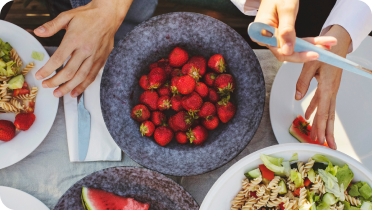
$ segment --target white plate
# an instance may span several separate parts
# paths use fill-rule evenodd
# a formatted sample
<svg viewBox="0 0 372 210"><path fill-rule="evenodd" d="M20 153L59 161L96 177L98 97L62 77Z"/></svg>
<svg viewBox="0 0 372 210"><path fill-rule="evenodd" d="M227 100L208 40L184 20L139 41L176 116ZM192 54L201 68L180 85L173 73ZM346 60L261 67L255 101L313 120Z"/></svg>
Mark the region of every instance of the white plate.
<svg viewBox="0 0 372 210"><path fill-rule="evenodd" d="M48 54L39 42L31 35L20 27L4 21L0 21L0 38L5 42L9 42L15 50L16 49L22 60L25 65L32 61L36 64L35 68L28 73L26 77L26 80L29 85L39 87L39 91L36 100L34 113L37 118L31 128L27 131L18 133L15 138L8 142L4 142L0 141L0 169L10 166L18 162L27 156L37 148L47 135L54 121L57 112L58 104L58 99L53 96L53 89L44 89L41 82L35 79L35 74L41 67L45 65L49 58ZM31 58L32 51L43 52L45 56L43 61L38 61ZM15 116L14 114L8 113L6 114L0 114L0 119L10 120L14 122Z"/></svg>
<svg viewBox="0 0 372 210"><path fill-rule="evenodd" d="M0 186L0 210L4 210L4 207L2 204L4 204L6 208L5 209L6 210L10 209L13 210L26 210L24 209L31 210L49 210L42 202L30 195L26 193L19 190L7 187Z"/></svg>
<svg viewBox="0 0 372 210"><path fill-rule="evenodd" d="M336 104L335 137L338 150L354 158L365 165L368 169L372 170L372 152L370 142L372 139L370 118L372 120L372 80L357 75L344 70ZM303 116L316 90L317 80L313 79L307 94L300 102L294 99L296 83L302 69L303 64L288 63L284 63L279 70L272 87L270 101L270 116L273 130L279 144L299 142L290 135L288 130L292 122L298 114ZM347 56L347 58L358 63L367 68L372 69L372 54L370 50L372 47L372 37L367 37L356 51ZM310 120L312 123L315 111Z"/></svg>
<svg viewBox="0 0 372 210"><path fill-rule="evenodd" d="M285 144L283 145L277 145L265 148L255 152L243 158L228 169L216 182L209 191L202 204L200 210L225 210L230 209L231 205L230 203L239 191L241 188L241 180L244 179L244 173L258 167L262 162L259 156L262 154L271 155L275 157L281 157L288 161L294 153L298 153L299 160L306 162L309 158L316 154L324 155L329 158L332 163L342 166L346 163L354 173L354 181L363 180L372 186L372 179L371 181L372 174L358 162L354 159L340 152L332 150L323 146L307 144Z"/></svg>

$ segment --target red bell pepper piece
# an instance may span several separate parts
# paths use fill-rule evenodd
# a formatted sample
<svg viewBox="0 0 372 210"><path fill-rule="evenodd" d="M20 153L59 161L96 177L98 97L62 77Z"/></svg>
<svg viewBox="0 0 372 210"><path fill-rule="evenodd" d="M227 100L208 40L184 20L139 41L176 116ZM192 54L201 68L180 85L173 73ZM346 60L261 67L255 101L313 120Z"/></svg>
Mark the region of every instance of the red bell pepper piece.
<svg viewBox="0 0 372 210"><path fill-rule="evenodd" d="M284 203L280 203L279 206L281 210L285 210Z"/></svg>
<svg viewBox="0 0 372 210"><path fill-rule="evenodd" d="M307 187L311 184L311 182L307 177L304 182L304 186Z"/></svg>
<svg viewBox="0 0 372 210"><path fill-rule="evenodd" d="M15 89L13 93L13 97L15 97L19 95L22 95L30 93L31 92L27 89Z"/></svg>
<svg viewBox="0 0 372 210"><path fill-rule="evenodd" d="M258 198L256 194L256 191L252 191L251 193L250 191L250 195L255 198Z"/></svg>
<svg viewBox="0 0 372 210"><path fill-rule="evenodd" d="M263 178L270 180L273 180L274 178L274 172L270 170L263 164L261 164L260 166L259 164L259 168L262 174Z"/></svg>
<svg viewBox="0 0 372 210"><path fill-rule="evenodd" d="M302 187L298 188L293 192L294 197L295 196L300 196L300 191Z"/></svg>

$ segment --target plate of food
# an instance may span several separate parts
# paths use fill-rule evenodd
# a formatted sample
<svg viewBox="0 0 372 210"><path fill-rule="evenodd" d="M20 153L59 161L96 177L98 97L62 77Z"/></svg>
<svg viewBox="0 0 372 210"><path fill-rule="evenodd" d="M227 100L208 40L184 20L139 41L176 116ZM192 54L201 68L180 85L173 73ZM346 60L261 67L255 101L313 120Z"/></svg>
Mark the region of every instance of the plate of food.
<svg viewBox="0 0 372 210"><path fill-rule="evenodd" d="M121 41L108 60L101 82L101 104L103 116L108 130L120 148L136 162L150 169L166 174L180 176L191 176L211 171L225 164L238 155L247 145L255 133L262 118L265 98L265 88L263 74L256 56L245 40L229 26L211 17L193 13L171 13L155 17L139 25Z"/></svg>
<svg viewBox="0 0 372 210"><path fill-rule="evenodd" d="M34 197L22 191L8 187L0 186L0 209L3 210L22 210L26 209L31 210L49 210L45 204L44 204L40 201Z"/></svg>
<svg viewBox="0 0 372 210"><path fill-rule="evenodd" d="M49 57L47 53L40 43L30 34L21 28L5 21L0 21L0 27L7 30L0 30L0 126L1 130L0 135L0 169L7 167L23 159L38 147L48 133L54 121L58 106L58 99L53 96L53 89L43 89L41 82L35 79L35 73L48 61Z"/></svg>
<svg viewBox="0 0 372 210"><path fill-rule="evenodd" d="M201 206L200 210L230 209L234 210L247 209L279 209L283 210L290 209L312 210L316 209L327 210L337 209L354 210L361 209L363 210L372 209L372 174L360 163L346 154L332 150L324 146L307 144L284 144L269 147L255 152L242 159L229 168L216 182L212 187L206 196Z"/></svg>
<svg viewBox="0 0 372 210"><path fill-rule="evenodd" d="M89 175L76 183L63 195L54 208L56 210L68 210L72 209L77 210L89 209L102 210L120 209L157 210L198 210L199 207L195 200L182 187L172 180L160 174L147 169L132 167L115 167L102 170Z"/></svg>
<svg viewBox="0 0 372 210"><path fill-rule="evenodd" d="M367 168L372 169L372 154L370 148L365 146L369 143L370 138L369 129L370 131L369 121L372 116L372 111L370 107L372 103L372 98L368 97L372 88L372 84L370 79L354 74L348 71L343 71L342 78L337 97L336 104L336 110L334 132L338 150L354 158L366 166ZM292 135L289 133L290 127L294 120L302 118L315 93L317 85L316 79L312 80L308 91L305 97L299 102L294 99L296 84L302 69L303 64L298 64L285 62L279 70L273 84L270 99L270 117L273 130L277 139L280 144L287 143L303 142L314 143L306 136L300 136L305 133L297 129L292 129ZM367 37L361 44L359 48L347 56L348 59L368 68L372 70L372 55L369 53L372 45L372 37ZM311 126L315 113L315 111L308 122L307 130L311 130ZM306 132L308 137L310 132ZM301 126L293 126L298 128Z"/></svg>

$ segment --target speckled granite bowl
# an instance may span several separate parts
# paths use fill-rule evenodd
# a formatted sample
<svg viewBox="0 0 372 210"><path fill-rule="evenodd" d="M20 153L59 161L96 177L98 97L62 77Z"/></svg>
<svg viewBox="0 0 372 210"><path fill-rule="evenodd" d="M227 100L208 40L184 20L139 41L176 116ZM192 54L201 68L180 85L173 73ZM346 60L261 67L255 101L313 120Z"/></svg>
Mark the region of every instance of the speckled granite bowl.
<svg viewBox="0 0 372 210"><path fill-rule="evenodd" d="M132 167L115 167L102 170L85 177L70 188L61 198L58 202L54 210L84 210L81 199L82 186L105 190L120 196L133 198L138 201L151 204L149 210L198 210L199 206L191 196L179 185L172 180L162 175L147 169Z"/></svg>
<svg viewBox="0 0 372 210"><path fill-rule="evenodd" d="M135 161L148 168L166 174L178 176L187 176L201 174L215 169L225 164L239 154L247 145L257 130L263 114L265 95L265 85L262 71L256 56L245 40L235 31L225 24L213 18L204 15L193 13L172 13L154 17L138 26L124 38L113 52L108 61L103 74L100 93L103 116L109 132L121 149ZM140 124L131 119L130 114L132 108L139 103L139 96L143 91L138 83L141 76L149 73L148 65L160 59L168 57L169 52L176 46L182 47L192 55L202 55L207 58L217 53L223 55L228 65L227 72L234 76L237 86L231 98L238 108L235 117L226 124L221 123L217 129L209 132L209 137L203 146L185 145L179 144L174 140L165 147L159 146L152 138L142 137L139 131Z"/></svg>

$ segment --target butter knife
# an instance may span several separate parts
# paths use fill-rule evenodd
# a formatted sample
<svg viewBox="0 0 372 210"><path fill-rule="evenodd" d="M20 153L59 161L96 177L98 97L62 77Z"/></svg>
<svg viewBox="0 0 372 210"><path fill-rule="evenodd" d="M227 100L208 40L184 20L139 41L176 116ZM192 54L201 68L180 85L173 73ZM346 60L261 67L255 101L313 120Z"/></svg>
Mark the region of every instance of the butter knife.
<svg viewBox="0 0 372 210"><path fill-rule="evenodd" d="M295 46L294 51L298 52L311 51L316 52L320 55L318 60L323 62L343 69L365 77L372 79L372 71L356 63L337 55L333 53L320 48L314 45L299 38L296 38ZM249 25L248 29L248 33L251 38L259 42L272 46L277 47L277 37L275 37L276 28L273 27L266 24L257 22L254 22ZM262 36L261 32L262 30L266 30L272 33L274 35L271 37Z"/></svg>
<svg viewBox="0 0 372 210"><path fill-rule="evenodd" d="M91 117L89 111L85 109L84 102L84 93L83 93L78 104L78 144L79 160L83 162L86 158L86 156L88 151L90 138L91 122Z"/></svg>

